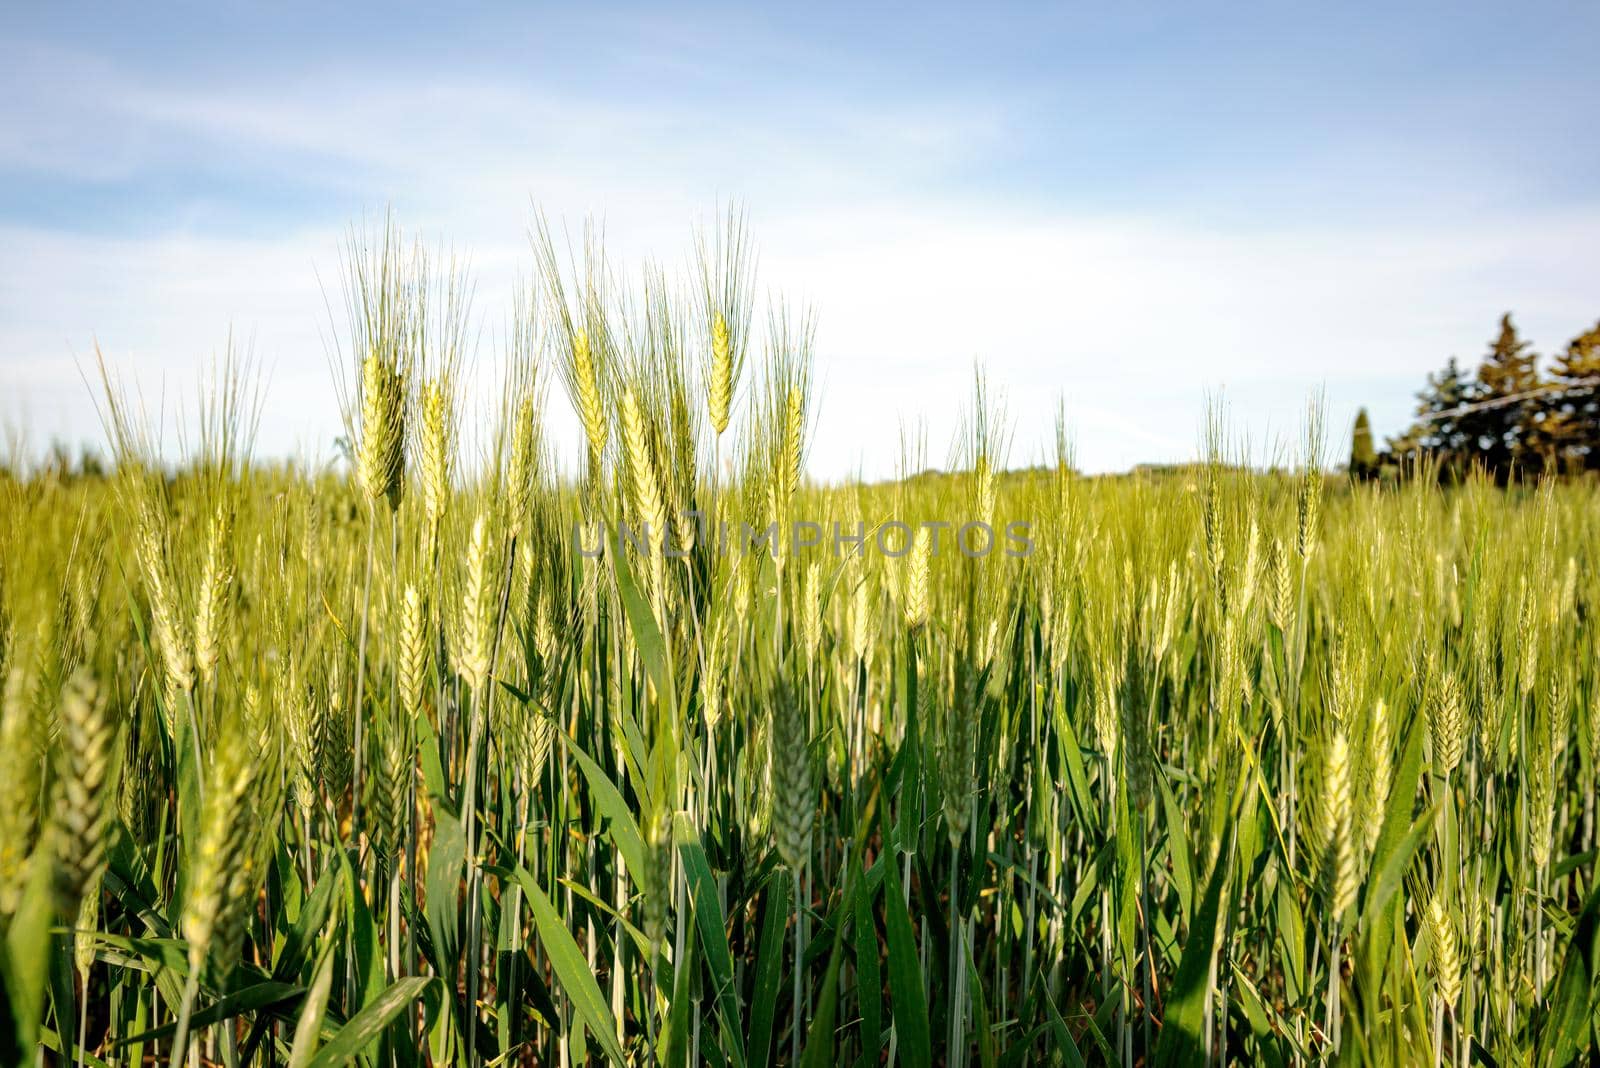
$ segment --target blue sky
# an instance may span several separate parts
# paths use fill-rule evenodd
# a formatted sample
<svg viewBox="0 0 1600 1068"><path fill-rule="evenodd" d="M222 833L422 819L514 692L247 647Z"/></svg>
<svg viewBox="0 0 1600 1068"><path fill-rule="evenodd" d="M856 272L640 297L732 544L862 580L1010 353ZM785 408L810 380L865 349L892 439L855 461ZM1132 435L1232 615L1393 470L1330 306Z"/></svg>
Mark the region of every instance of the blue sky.
<svg viewBox="0 0 1600 1068"><path fill-rule="evenodd" d="M604 219L609 247L626 261L686 256L692 227L731 197L748 207L766 286L815 307L821 396L811 468L822 476L893 468L901 422L925 422L933 460L942 458L976 359L1007 398L1017 463L1034 459L1048 442L1055 397L1064 397L1083 466L1100 471L1193 454L1208 397L1224 396L1233 425L1262 451L1295 434L1309 394L1323 389L1336 438L1362 403L1383 434L1401 427L1424 374L1452 354L1475 359L1508 308L1542 352L1553 351L1600 316L1600 70L1591 59L1600 13L1593 5L1206 5L674 7L484 8L464 17L438 7L202 4L136 8L9 4L0 9L0 422L24 426L33 442L100 437L81 371L98 341L112 364L171 409L233 330L271 373L260 448L326 454L336 431L324 295L348 224L392 204L405 227L471 257L487 361L515 279L532 267L527 232L535 204L556 220ZM552 390L550 424L570 437L566 398Z"/></svg>

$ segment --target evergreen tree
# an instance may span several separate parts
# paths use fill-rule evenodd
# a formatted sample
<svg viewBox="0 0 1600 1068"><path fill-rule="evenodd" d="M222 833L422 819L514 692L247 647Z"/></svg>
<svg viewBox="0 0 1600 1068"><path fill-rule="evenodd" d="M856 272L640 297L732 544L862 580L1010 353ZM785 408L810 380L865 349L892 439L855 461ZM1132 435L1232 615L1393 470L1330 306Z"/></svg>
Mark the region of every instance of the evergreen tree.
<svg viewBox="0 0 1600 1068"><path fill-rule="evenodd" d="M1470 415L1463 415L1459 409L1478 400L1481 388L1477 381L1463 375L1457 359L1452 356L1442 370L1428 376L1426 387L1417 394L1416 422L1409 429L1389 442L1389 452L1407 473L1415 472L1425 457L1437 461L1441 477L1458 477L1477 456L1477 445L1467 424Z"/></svg>
<svg viewBox="0 0 1600 1068"><path fill-rule="evenodd" d="M1600 323L1572 340L1551 369L1552 384L1558 388L1544 409L1544 423L1553 451L1563 465L1583 469L1600 470Z"/></svg>
<svg viewBox="0 0 1600 1068"><path fill-rule="evenodd" d="M1378 458L1367 412L1364 407L1358 411L1353 429L1351 454L1349 464L1349 473L1354 479L1365 480L1375 477L1378 470Z"/></svg>
<svg viewBox="0 0 1600 1068"><path fill-rule="evenodd" d="M1527 396L1541 386L1537 365L1537 356L1531 352L1529 343L1520 338L1510 314L1501 317L1499 332L1478 372L1478 407L1463 417L1462 428L1472 441L1485 466L1501 481L1509 478L1513 468L1529 469L1540 465L1538 416L1541 406L1536 398Z"/></svg>

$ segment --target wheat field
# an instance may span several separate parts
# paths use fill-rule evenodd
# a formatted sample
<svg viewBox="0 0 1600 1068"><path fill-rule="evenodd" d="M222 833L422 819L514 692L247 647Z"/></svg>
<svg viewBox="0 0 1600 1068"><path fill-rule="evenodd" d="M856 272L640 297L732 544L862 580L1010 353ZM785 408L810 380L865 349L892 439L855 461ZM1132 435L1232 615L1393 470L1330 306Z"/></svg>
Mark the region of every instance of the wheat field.
<svg viewBox="0 0 1600 1068"><path fill-rule="evenodd" d="M5 1064L713 1065L1586 1064L1595 1047L1600 938L1595 802L1600 736L1600 492L1593 482L1356 485L1332 470L1317 409L1284 463L1245 467L1215 417L1196 465L1123 477L1076 476L1064 424L1054 460L1019 470L998 395L977 378L947 468L935 474L912 432L893 482L821 484L805 468L815 421L810 318L756 294L748 238L737 218L703 236L687 269L634 273L537 230L533 282L485 356L463 272L386 228L351 236L331 381L346 416L343 458L321 467L254 455L250 442L265 396L244 360L221 358L176 456L105 357L95 392L114 455L105 472L0 473L0 907ZM580 439L546 432L549 408L571 403Z"/></svg>

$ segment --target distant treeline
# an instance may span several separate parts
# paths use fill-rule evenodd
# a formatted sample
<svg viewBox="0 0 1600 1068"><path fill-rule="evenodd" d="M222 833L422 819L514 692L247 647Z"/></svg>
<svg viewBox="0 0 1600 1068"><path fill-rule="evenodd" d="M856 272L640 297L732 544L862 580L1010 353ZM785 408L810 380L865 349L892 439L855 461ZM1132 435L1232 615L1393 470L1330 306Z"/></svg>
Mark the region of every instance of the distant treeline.
<svg viewBox="0 0 1600 1068"><path fill-rule="evenodd" d="M1435 471L1440 479L1458 480L1476 465L1504 483L1518 476L1600 470L1600 324L1576 337L1544 367L1507 314L1501 317L1499 331L1475 373L1464 373L1455 356L1419 391L1414 425L1377 450L1365 409L1356 416L1349 469L1358 479Z"/></svg>

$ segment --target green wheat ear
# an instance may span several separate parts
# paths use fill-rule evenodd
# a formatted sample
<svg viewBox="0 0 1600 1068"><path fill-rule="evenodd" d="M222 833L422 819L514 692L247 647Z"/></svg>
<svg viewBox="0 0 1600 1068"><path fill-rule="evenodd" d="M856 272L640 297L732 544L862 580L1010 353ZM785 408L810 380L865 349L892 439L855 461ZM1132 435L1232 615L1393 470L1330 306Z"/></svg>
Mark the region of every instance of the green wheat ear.
<svg viewBox="0 0 1600 1068"><path fill-rule="evenodd" d="M1430 962L1436 981L1435 992L1446 1008L1453 1012L1462 992L1462 963L1455 921L1440 892L1436 890L1428 903L1425 918L1431 952Z"/></svg>
<svg viewBox="0 0 1600 1068"><path fill-rule="evenodd" d="M362 363L360 409L361 413L360 440L357 457L357 469L360 483L372 501L386 500L391 508L398 508L404 488L405 464L406 381L396 354L390 346L375 343Z"/></svg>
<svg viewBox="0 0 1600 1068"><path fill-rule="evenodd" d="M937 776L940 803L945 817L948 837L953 848L957 846L969 827L972 809L971 800L977 789L975 755L979 725L979 682L977 674L963 661L958 664L951 680L955 690L954 696L938 702L930 701L929 717L935 728L931 757ZM942 673L928 676L935 690L943 690L946 680Z"/></svg>
<svg viewBox="0 0 1600 1068"><path fill-rule="evenodd" d="M209 686L214 679L227 625L228 596L234 575L231 547L233 517L226 507L218 505L209 526L205 558L198 591L193 630L194 640L194 663L198 681L203 686Z"/></svg>
<svg viewBox="0 0 1600 1068"><path fill-rule="evenodd" d="M170 720L180 699L193 688L195 679L191 648L180 611L173 578L169 542L169 520L165 503L154 489L145 489L140 493L136 507L135 551L140 561L148 593L151 613L151 628L156 646L162 655L165 673L167 714Z"/></svg>
<svg viewBox="0 0 1600 1068"><path fill-rule="evenodd" d="M906 574L904 593L904 618L907 628L914 631L922 627L928 621L931 607L931 535L927 527L919 526L914 534L911 550L907 557Z"/></svg>
<svg viewBox="0 0 1600 1068"><path fill-rule="evenodd" d="M506 475L506 505L509 536L514 539L521 539L531 508L538 448L538 431L535 395L529 389L517 402L512 413L511 456Z"/></svg>
<svg viewBox="0 0 1600 1068"><path fill-rule="evenodd" d="M660 484L652 457L645 419L637 393L630 387L623 391L621 402L622 441L628 476L629 498L634 514L640 523L648 529L652 557L660 555L660 543L666 531L666 509Z"/></svg>
<svg viewBox="0 0 1600 1068"><path fill-rule="evenodd" d="M769 711L771 719L772 816L777 849L781 860L792 872L799 872L810 854L815 803L810 762L807 714L786 685L781 683L773 689Z"/></svg>
<svg viewBox="0 0 1600 1068"><path fill-rule="evenodd" d="M730 334L727 322L722 312L718 311L714 316L712 328L712 357L708 401L711 422L716 435L720 437L728 428L732 396L733 374L733 358Z"/></svg>
<svg viewBox="0 0 1600 1068"><path fill-rule="evenodd" d="M1357 848L1352 828L1353 800L1351 766L1348 742L1342 731L1337 731L1330 744L1325 764L1323 786L1325 792L1323 837L1326 842L1322 874L1323 887L1332 916L1340 922L1353 904L1359 887Z"/></svg>
<svg viewBox="0 0 1600 1068"><path fill-rule="evenodd" d="M577 330L571 340L570 360L580 418L589 446L591 470L598 474L604 455L609 429L602 397L599 370L587 330Z"/></svg>
<svg viewBox="0 0 1600 1068"><path fill-rule="evenodd" d="M398 688L403 709L408 717L414 717L421 712L429 657L426 623L426 611L422 595L415 585L407 585L402 598L398 653Z"/></svg>
<svg viewBox="0 0 1600 1068"><path fill-rule="evenodd" d="M190 857L191 878L180 925L187 944L189 967L197 974L213 956L225 970L232 966L245 912L254 902L242 899L244 888L253 884L256 859L251 830L258 818L249 803L256 768L254 747L235 723L221 733L206 779L199 834Z"/></svg>
<svg viewBox="0 0 1600 1068"><path fill-rule="evenodd" d="M375 717L370 735L372 775L366 781L367 823L375 850L386 872L393 871L396 858L405 839L411 783L414 777L414 748L406 721L396 715Z"/></svg>
<svg viewBox="0 0 1600 1068"><path fill-rule="evenodd" d="M645 823L646 870L642 875L643 915L643 929L647 940L654 950L662 945L669 913L672 888L673 858L673 844L670 812L663 807Z"/></svg>
<svg viewBox="0 0 1600 1068"><path fill-rule="evenodd" d="M31 650L22 649L13 654L0 700L0 751L5 754L6 773L0 777L0 916L8 916L15 912L27 878L28 861L36 840L41 773L38 721L33 712L30 699L34 684Z"/></svg>
<svg viewBox="0 0 1600 1068"><path fill-rule="evenodd" d="M786 509L799 486L802 472L805 431L804 393L799 387L788 389L784 411L781 466L780 475L782 490L782 504Z"/></svg>
<svg viewBox="0 0 1600 1068"><path fill-rule="evenodd" d="M80 669L67 683L60 702L60 734L51 820L51 839L56 861L58 913L69 920L76 918L86 897L97 891L104 868L110 827L110 783L113 733L102 694L87 672Z"/></svg>
<svg viewBox="0 0 1600 1068"><path fill-rule="evenodd" d="M424 383L420 392L420 459L424 521L423 533L424 543L422 555L425 561L433 561L441 526L449 509L452 493L452 476L455 426L449 379L441 375Z"/></svg>
<svg viewBox="0 0 1600 1068"><path fill-rule="evenodd" d="M1369 852L1374 849L1380 834L1393 777L1393 760L1390 724L1386 703L1379 697L1371 706L1366 742L1367 757L1364 833L1365 847Z"/></svg>
<svg viewBox="0 0 1600 1068"><path fill-rule="evenodd" d="M1455 673L1446 669L1440 676L1434 699L1429 708L1429 726L1436 772L1446 778L1460 764L1465 738L1465 722L1459 681Z"/></svg>
<svg viewBox="0 0 1600 1068"><path fill-rule="evenodd" d="M465 565L460 613L456 627L454 656L456 669L471 690L481 693L491 671L492 641L498 579L490 543L489 516L485 511L476 518L469 541Z"/></svg>
<svg viewBox="0 0 1600 1068"><path fill-rule="evenodd" d="M800 632L806 656L808 662L815 662L820 651L822 630L822 604L820 562L810 560L803 574L800 597Z"/></svg>

